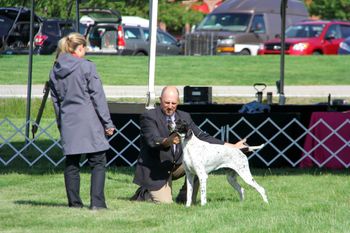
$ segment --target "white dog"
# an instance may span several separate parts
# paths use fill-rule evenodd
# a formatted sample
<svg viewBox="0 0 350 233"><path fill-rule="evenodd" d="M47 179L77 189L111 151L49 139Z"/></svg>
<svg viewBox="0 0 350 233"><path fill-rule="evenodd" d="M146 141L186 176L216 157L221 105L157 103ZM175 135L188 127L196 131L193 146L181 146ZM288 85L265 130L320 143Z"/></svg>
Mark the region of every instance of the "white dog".
<svg viewBox="0 0 350 233"><path fill-rule="evenodd" d="M202 206L206 204L206 185L209 172L222 168L229 168L229 172L227 174L227 178L232 187L238 191L241 201L244 199L244 190L237 181L237 174L249 185L256 189L260 194L265 202L268 203L268 200L264 188L257 183L252 176L250 171L247 157L240 149L232 148L227 146L207 143L197 138L188 127L187 122L178 119L174 132L178 133L181 139L181 143L183 151L183 161L186 173L187 191L187 199L186 206L188 207L191 205L193 189L193 183L195 175L197 175L200 183L201 197L201 204ZM264 145L248 148L250 151L261 148Z"/></svg>

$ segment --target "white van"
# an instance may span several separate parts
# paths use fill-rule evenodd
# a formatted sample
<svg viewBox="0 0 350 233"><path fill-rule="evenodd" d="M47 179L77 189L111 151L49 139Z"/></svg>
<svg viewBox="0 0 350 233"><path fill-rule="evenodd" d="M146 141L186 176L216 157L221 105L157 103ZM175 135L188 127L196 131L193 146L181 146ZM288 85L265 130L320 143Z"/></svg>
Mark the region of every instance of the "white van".
<svg viewBox="0 0 350 233"><path fill-rule="evenodd" d="M281 30L281 0L227 0L205 17L194 31L185 35L185 55L210 55L231 54L256 55L260 44L279 35ZM309 16L307 9L303 1L297 0L288 0L288 7L286 13L286 26L299 21L307 19Z"/></svg>
<svg viewBox="0 0 350 233"><path fill-rule="evenodd" d="M122 24L132 26L138 26L145 27L149 27L149 20L138 16L122 16Z"/></svg>

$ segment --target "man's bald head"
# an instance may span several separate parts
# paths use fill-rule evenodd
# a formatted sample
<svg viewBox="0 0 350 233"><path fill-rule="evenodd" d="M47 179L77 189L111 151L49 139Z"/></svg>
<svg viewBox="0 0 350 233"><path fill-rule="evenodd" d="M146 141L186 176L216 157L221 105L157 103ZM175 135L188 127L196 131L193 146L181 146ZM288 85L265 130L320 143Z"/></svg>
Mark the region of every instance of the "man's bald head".
<svg viewBox="0 0 350 233"><path fill-rule="evenodd" d="M174 114L177 108L177 106L179 102L179 93L178 89L174 86L167 86L165 87L164 87L161 93L160 100L160 105L162 110L166 115L170 116Z"/></svg>
<svg viewBox="0 0 350 233"><path fill-rule="evenodd" d="M167 86L163 88L161 93L161 97L163 97L165 95L177 95L177 98L179 98L179 93L178 89L174 86Z"/></svg>

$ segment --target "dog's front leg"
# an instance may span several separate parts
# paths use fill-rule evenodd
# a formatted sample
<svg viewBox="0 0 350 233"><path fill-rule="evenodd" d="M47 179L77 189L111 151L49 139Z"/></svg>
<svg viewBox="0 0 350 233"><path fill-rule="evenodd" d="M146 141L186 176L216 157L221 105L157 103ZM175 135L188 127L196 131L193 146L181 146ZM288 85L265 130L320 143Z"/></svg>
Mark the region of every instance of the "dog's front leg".
<svg viewBox="0 0 350 233"><path fill-rule="evenodd" d="M194 175L192 173L188 172L186 172L186 182L187 190L186 203L186 207L190 207L192 202L193 187L194 183Z"/></svg>
<svg viewBox="0 0 350 233"><path fill-rule="evenodd" d="M197 170L197 175L200 183L201 197L201 205L203 206L207 203L206 194L206 185L208 176L204 169L201 169Z"/></svg>

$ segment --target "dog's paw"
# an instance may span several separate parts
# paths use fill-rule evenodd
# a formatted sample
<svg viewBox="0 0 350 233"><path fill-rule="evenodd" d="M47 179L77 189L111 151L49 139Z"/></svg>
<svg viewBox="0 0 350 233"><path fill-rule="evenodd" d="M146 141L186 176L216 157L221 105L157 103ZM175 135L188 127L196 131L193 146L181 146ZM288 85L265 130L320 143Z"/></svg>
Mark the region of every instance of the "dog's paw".
<svg viewBox="0 0 350 233"><path fill-rule="evenodd" d="M245 191L243 187L241 187L239 195L240 195L240 200L241 202L244 201L245 195Z"/></svg>

